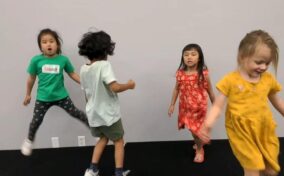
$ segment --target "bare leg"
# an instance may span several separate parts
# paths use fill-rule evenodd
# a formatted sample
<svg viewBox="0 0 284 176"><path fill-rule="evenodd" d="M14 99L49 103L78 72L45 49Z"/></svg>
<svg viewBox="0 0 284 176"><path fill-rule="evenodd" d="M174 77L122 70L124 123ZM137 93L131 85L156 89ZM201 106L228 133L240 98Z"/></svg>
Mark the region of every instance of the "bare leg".
<svg viewBox="0 0 284 176"><path fill-rule="evenodd" d="M99 161L104 150L106 145L107 145L108 141L108 138L104 137L101 137L94 148L93 153L92 159L92 163L96 163L96 165Z"/></svg>
<svg viewBox="0 0 284 176"><path fill-rule="evenodd" d="M259 170L252 170L244 169L244 176L260 176L260 174Z"/></svg>
<svg viewBox="0 0 284 176"><path fill-rule="evenodd" d="M196 147L194 147L196 155L195 154L194 162L201 163L204 161L204 152L203 145L201 141L196 135L192 134L195 142Z"/></svg>
<svg viewBox="0 0 284 176"><path fill-rule="evenodd" d="M277 170L276 172L265 160L265 170L261 172L261 176L277 176L278 174Z"/></svg>
<svg viewBox="0 0 284 176"><path fill-rule="evenodd" d="M192 134L193 137L196 145L196 149L198 150L202 150L200 149L203 148L203 145L201 141L196 135Z"/></svg>
<svg viewBox="0 0 284 176"><path fill-rule="evenodd" d="M123 168L124 158L124 141L122 137L121 139L120 139L116 141L114 141L115 153L115 167L118 168Z"/></svg>

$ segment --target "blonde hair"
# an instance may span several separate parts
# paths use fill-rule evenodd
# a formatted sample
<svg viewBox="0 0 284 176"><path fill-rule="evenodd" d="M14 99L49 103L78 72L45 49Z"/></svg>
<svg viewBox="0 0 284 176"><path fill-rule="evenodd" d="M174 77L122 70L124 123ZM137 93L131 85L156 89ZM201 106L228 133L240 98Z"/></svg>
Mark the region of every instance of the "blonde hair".
<svg viewBox="0 0 284 176"><path fill-rule="evenodd" d="M266 32L262 30L255 30L248 33L246 35L241 41L239 45L238 54L238 63L240 66L240 62L242 58L249 57L255 54L256 49L259 44L265 44L271 51L272 63L276 73L277 71L279 56L279 52L278 47L276 43L272 37Z"/></svg>

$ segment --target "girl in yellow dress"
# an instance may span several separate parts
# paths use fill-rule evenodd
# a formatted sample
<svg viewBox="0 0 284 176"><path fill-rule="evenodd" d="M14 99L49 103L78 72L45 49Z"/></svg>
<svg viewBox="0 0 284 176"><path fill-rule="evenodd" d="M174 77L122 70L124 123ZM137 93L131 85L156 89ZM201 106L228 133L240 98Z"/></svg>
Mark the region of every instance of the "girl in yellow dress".
<svg viewBox="0 0 284 176"><path fill-rule="evenodd" d="M276 124L273 118L272 113L269 107L269 102L284 116L284 102L277 94L282 88L273 75L267 72L268 66L272 63L276 73L278 62L278 47L273 38L266 32L262 30L256 30L247 34L240 43L238 54L238 69L226 75L217 83L216 87L220 93L215 100L200 131L199 136L204 143L210 142L210 132L213 125L217 118L220 114L224 105L227 104L225 125L230 145L234 154L243 168L245 176L276 176L281 169L278 162L279 148L279 141L275 132Z"/></svg>

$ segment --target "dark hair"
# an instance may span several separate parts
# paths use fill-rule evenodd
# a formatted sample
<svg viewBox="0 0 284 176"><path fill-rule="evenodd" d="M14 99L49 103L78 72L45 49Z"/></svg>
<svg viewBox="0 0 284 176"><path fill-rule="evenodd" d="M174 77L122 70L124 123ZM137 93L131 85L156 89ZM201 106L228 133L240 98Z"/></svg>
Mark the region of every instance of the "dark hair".
<svg viewBox="0 0 284 176"><path fill-rule="evenodd" d="M108 55L113 55L114 50L115 48L115 44L111 39L110 35L103 31L98 31L100 32L89 32L84 34L81 40L78 45L79 49L79 54L86 57L90 60L95 60L93 59L100 60L106 60Z"/></svg>
<svg viewBox="0 0 284 176"><path fill-rule="evenodd" d="M203 70L207 70L207 67L204 60L204 56L201 48L198 44L189 44L187 45L183 48L182 53L180 65L179 64L178 70L183 69L181 70L186 70L187 67L185 63L184 62L183 55L185 51L188 51L193 49L197 51L199 55L199 58L197 66L199 80L198 78L198 84L199 82L204 80L204 77Z"/></svg>
<svg viewBox="0 0 284 176"><path fill-rule="evenodd" d="M48 34L54 37L55 41L56 41L58 46L57 51L57 52L55 53L60 54L62 53L61 48L61 44L62 40L57 33L57 32L52 30L48 28L44 29L42 29L38 35L37 40L40 51L41 50L42 52L41 47L41 39L43 35L47 35Z"/></svg>

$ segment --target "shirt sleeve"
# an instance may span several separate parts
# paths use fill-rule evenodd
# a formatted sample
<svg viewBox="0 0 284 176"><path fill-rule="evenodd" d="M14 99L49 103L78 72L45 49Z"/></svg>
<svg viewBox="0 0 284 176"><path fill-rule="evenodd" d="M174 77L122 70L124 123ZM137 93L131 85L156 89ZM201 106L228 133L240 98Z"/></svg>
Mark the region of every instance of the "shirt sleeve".
<svg viewBox="0 0 284 176"><path fill-rule="evenodd" d="M279 82L275 79L273 75L269 74L269 77L271 81L271 88L269 94L274 94L280 91L282 88Z"/></svg>
<svg viewBox="0 0 284 176"><path fill-rule="evenodd" d="M207 91L209 88L208 79L207 78L209 75L209 71L206 69L204 69L203 72L204 79L203 84L204 87Z"/></svg>
<svg viewBox="0 0 284 176"><path fill-rule="evenodd" d="M203 74L205 77L209 75L209 73L208 69L204 69L203 72Z"/></svg>
<svg viewBox="0 0 284 176"><path fill-rule="evenodd" d="M216 85L217 90L218 90L226 96L228 96L230 92L230 82L229 75L227 75L223 77Z"/></svg>
<svg viewBox="0 0 284 176"><path fill-rule="evenodd" d="M32 58L27 69L27 72L32 75L37 75L37 63L35 58Z"/></svg>
<svg viewBox="0 0 284 176"><path fill-rule="evenodd" d="M70 61L69 58L66 57L66 63L64 69L67 73L70 73L74 72L75 68L74 70L74 67Z"/></svg>
<svg viewBox="0 0 284 176"><path fill-rule="evenodd" d="M80 86L83 91L84 89L84 85L85 83L84 78L83 74L84 76L84 65L82 65L80 69L80 73L79 71L80 75L79 74L80 78L80 83L81 81Z"/></svg>
<svg viewBox="0 0 284 176"><path fill-rule="evenodd" d="M106 61L104 66L103 67L101 75L102 75L102 79L104 83L109 84L115 81L116 81L116 79L110 63L107 61Z"/></svg>
<svg viewBox="0 0 284 176"><path fill-rule="evenodd" d="M176 73L175 78L176 76L176 81L178 85L179 88L180 86L181 78L181 74L182 74L181 70L177 70Z"/></svg>

